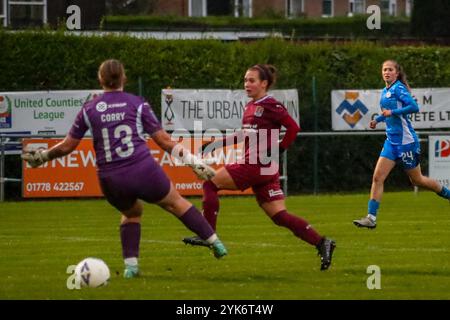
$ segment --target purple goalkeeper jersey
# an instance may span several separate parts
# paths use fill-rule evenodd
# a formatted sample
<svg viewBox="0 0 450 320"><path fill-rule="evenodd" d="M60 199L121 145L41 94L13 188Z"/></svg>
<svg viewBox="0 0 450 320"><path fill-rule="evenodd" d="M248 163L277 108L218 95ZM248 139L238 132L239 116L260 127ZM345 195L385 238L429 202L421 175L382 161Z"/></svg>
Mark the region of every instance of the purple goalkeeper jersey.
<svg viewBox="0 0 450 320"><path fill-rule="evenodd" d="M157 166L157 163L151 155L144 134L147 133L151 135L162 128L151 107L143 98L122 91L106 92L100 96L84 104L77 116L69 133L70 136L76 139L82 139L88 129L91 131L93 139L99 176L104 177L121 171L126 167L138 165L140 161L147 159Z"/></svg>

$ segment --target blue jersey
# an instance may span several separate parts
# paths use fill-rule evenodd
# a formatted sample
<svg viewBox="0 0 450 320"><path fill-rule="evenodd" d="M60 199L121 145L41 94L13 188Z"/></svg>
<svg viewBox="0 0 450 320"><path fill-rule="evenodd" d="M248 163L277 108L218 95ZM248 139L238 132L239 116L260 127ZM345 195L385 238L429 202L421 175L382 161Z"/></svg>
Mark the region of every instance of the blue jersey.
<svg viewBox="0 0 450 320"><path fill-rule="evenodd" d="M384 88L381 94L380 106L382 110L391 110L393 114L389 117L385 117L381 116L377 118L377 122L386 121L386 130L387 140L394 145L404 145L418 142L418 138L407 116L409 114L418 112L419 108L417 102L415 101L406 87L401 81L397 80L391 86Z"/></svg>

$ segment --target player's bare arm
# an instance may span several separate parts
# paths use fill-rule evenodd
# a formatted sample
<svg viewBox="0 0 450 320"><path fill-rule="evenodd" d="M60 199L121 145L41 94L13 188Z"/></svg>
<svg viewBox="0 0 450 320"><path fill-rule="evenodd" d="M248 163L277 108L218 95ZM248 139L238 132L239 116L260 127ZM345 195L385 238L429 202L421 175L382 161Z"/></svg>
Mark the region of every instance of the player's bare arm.
<svg viewBox="0 0 450 320"><path fill-rule="evenodd" d="M76 149L79 144L81 140L77 139L74 138L69 135L67 135L64 140L54 146L48 150L48 156L50 160L57 158L62 157L68 154L69 154Z"/></svg>
<svg viewBox="0 0 450 320"><path fill-rule="evenodd" d="M175 146L178 143L171 139L171 136L163 129L157 131L151 136L154 141L164 150L168 152L172 152L172 150Z"/></svg>
<svg viewBox="0 0 450 320"><path fill-rule="evenodd" d="M43 149L33 150L24 150L24 152L21 156L23 160L27 161L30 166L34 168L38 167L46 162L56 158L62 157L72 152L77 147L81 140L73 138L69 135L67 135L64 140L47 150Z"/></svg>
<svg viewBox="0 0 450 320"><path fill-rule="evenodd" d="M164 150L171 153L174 157L179 159L185 164L191 167L196 175L203 180L210 180L215 174L215 170L211 167L206 164L199 158L194 155L187 149L177 142L173 141L168 133L163 129L162 129L155 132L152 137L157 144Z"/></svg>

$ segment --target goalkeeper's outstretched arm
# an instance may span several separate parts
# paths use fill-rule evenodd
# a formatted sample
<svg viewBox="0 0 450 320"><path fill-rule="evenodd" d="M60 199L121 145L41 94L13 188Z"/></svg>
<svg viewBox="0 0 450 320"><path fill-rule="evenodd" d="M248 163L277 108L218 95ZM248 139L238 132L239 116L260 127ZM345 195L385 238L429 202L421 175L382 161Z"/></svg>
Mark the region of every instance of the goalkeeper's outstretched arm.
<svg viewBox="0 0 450 320"><path fill-rule="evenodd" d="M176 158L180 159L184 164L189 165L193 164L197 162L201 162L201 159L192 154L189 150L185 148L179 143L172 140L170 135L163 129L159 130L152 135L152 139L164 150L169 153Z"/></svg>
<svg viewBox="0 0 450 320"><path fill-rule="evenodd" d="M203 160L194 155L187 149L180 144L172 140L169 134L163 129L161 129L152 134L152 139L164 150L170 153L174 157L182 161L186 165L190 166L194 172L200 179L207 180L211 179L215 174L215 170L202 161Z"/></svg>
<svg viewBox="0 0 450 320"><path fill-rule="evenodd" d="M29 150L25 149L21 156L22 159L28 162L31 167L35 168L45 163L46 162L56 158L62 157L72 152L78 145L80 141L79 139L74 139L68 134L65 139L61 142L51 148L46 150L42 149L34 150Z"/></svg>
<svg viewBox="0 0 450 320"><path fill-rule="evenodd" d="M49 160L65 156L65 155L69 154L76 149L80 142L80 140L74 138L69 135L67 135L64 140L47 150L48 152L48 156Z"/></svg>
<svg viewBox="0 0 450 320"><path fill-rule="evenodd" d="M173 141L172 140L169 134L163 129L161 129L152 134L152 139L165 151L171 153L177 142Z"/></svg>

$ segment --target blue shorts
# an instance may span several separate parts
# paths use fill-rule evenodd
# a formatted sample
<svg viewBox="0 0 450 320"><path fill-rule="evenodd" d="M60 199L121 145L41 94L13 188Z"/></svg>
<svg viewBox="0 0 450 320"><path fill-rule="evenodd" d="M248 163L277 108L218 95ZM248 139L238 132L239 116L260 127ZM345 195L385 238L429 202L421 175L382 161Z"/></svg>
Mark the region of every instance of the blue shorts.
<svg viewBox="0 0 450 320"><path fill-rule="evenodd" d="M413 169L419 165L420 161L420 143L416 142L405 145L394 145L386 139L382 150L380 156L391 160L396 162L397 164L401 164L404 170Z"/></svg>

